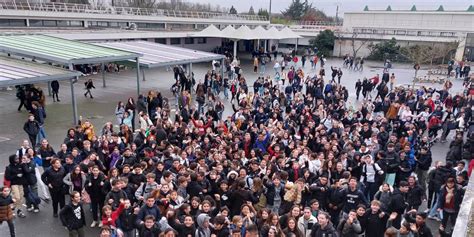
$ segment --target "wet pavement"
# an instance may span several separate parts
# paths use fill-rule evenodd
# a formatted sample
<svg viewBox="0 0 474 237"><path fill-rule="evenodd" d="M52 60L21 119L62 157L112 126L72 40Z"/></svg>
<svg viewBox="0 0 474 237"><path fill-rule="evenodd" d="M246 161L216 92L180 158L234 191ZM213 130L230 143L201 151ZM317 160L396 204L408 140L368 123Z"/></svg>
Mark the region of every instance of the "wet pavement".
<svg viewBox="0 0 474 237"><path fill-rule="evenodd" d="M102 75L92 75L81 79L75 85L75 93L78 106L78 115L90 120L98 132L107 121L115 122L115 115L114 111L118 101L125 101L130 97L136 98L136 72L132 70L106 74L107 88L102 88ZM15 96L15 90L8 91L3 89L0 92L0 152L0 181L3 182L4 167L8 164L8 156L17 150L22 140L28 138L22 128L27 118L27 113L24 109L20 112L16 111L19 103ZM61 102L54 102L48 95L46 108L47 116L45 126L47 137L53 147L57 151L65 136L68 128L72 127L71 91L69 82L61 82L59 95ZM46 237L65 236L67 232L58 219L53 217L50 204L41 203L41 213L27 213L27 218L15 220L17 235L21 237L26 236ZM161 91L163 95L169 98L170 104L174 105L174 101L170 88L174 81L172 72L165 69L146 70L146 81L141 81L141 93L146 94L151 88ZM350 103L357 105L354 86L357 79L369 78L378 73L382 74L382 62L367 62L363 72L355 72L343 69L344 74L340 83L349 89ZM411 65L394 63L392 71L396 76L396 84L411 84L414 73ZM433 160L440 160L445 161L445 156L450 142L442 144L437 144L432 148ZM261 75L253 73L252 63L248 60L243 63L243 73L249 85L253 85L254 80ZM210 67L210 63L193 64L196 81L203 80L204 75ZM96 87L92 92L94 99L84 97L84 80L92 78ZM329 59L326 63L326 82L330 77L330 65L340 67L343 61L339 59ZM462 80L453 80L454 85L450 92L462 92ZM224 99L221 92L221 97L225 102L224 117L233 113L229 102ZM86 236L98 236L98 228L86 227ZM6 222L0 226L0 236L7 236L9 232ZM311 69L308 62L304 71L313 75L316 71ZM437 223L430 221L429 226L433 228L433 233L436 233ZM88 227L92 221L90 212L86 211ZM441 88L442 84L423 84L432 87ZM267 73L274 73L272 66L267 65ZM47 84L39 84L43 89L47 95ZM423 75L427 71L420 71L418 75Z"/></svg>

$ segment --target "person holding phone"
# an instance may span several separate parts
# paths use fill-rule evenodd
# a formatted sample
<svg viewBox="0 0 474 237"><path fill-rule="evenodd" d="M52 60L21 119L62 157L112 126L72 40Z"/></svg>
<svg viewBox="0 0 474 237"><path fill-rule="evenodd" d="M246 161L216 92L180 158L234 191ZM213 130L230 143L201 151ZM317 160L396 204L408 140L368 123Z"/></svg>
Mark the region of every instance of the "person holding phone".
<svg viewBox="0 0 474 237"><path fill-rule="evenodd" d="M314 224L317 223L317 219L316 217L312 215L312 212L310 207L305 207L303 212L303 216L301 216L298 220L297 226L301 233L303 233L303 236L306 237L310 237L311 235L311 230Z"/></svg>

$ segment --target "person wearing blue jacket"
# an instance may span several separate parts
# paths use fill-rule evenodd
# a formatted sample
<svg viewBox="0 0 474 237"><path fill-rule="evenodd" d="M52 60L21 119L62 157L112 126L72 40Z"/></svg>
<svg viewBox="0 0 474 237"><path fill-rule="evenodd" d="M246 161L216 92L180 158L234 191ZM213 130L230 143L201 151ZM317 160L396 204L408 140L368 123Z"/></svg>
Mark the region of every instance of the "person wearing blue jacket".
<svg viewBox="0 0 474 237"><path fill-rule="evenodd" d="M264 132L263 132L258 135L258 139L256 140L254 144L254 148L260 149L259 150L263 153L261 154L265 154L267 153L267 149L270 138L270 135L268 131Z"/></svg>
<svg viewBox="0 0 474 237"><path fill-rule="evenodd" d="M137 215L136 224L138 226L143 225L145 222L145 217L150 216L150 215L154 217L156 221L161 219L161 213L158 207L155 203L155 197L153 196L148 196L146 200L145 205L143 205L140 209Z"/></svg>

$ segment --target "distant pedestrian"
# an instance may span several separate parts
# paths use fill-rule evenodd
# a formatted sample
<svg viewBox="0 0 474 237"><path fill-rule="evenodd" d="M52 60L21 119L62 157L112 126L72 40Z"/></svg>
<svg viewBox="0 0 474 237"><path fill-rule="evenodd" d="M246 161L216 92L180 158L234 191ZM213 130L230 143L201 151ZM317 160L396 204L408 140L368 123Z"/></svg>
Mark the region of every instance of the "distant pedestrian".
<svg viewBox="0 0 474 237"><path fill-rule="evenodd" d="M37 135L38 135L40 131L40 127L39 123L35 120L35 116L32 114L31 113L28 117L28 119L25 123L23 127L24 131L27 133L33 148L34 150L35 148Z"/></svg>
<svg viewBox="0 0 474 237"><path fill-rule="evenodd" d="M51 82L52 94L53 98L53 102L60 102L58 95L59 91L59 86L60 88L59 82L56 80L55 80Z"/></svg>
<svg viewBox="0 0 474 237"><path fill-rule="evenodd" d="M84 95L86 98L88 93L90 97L92 100L93 98L93 97L91 93L91 89L94 88L95 90L95 87L93 83L92 79L89 79L88 81L84 83L85 85L86 93Z"/></svg>

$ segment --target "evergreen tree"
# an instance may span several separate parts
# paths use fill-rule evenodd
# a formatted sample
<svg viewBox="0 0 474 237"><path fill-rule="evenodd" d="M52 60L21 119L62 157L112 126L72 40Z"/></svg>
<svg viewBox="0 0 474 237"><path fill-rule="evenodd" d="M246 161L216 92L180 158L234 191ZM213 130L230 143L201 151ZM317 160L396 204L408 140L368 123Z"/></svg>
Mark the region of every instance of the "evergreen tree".
<svg viewBox="0 0 474 237"><path fill-rule="evenodd" d="M312 5L308 3L308 0L292 0L291 4L290 5L286 10L282 12L283 15L291 20L295 20L297 21L301 20L308 10L312 9Z"/></svg>
<svg viewBox="0 0 474 237"><path fill-rule="evenodd" d="M268 20L269 16L268 10L260 8L258 11L257 15L260 16L265 16Z"/></svg>
<svg viewBox="0 0 474 237"><path fill-rule="evenodd" d="M232 5L229 11L229 14L237 14L237 10L235 9L233 5Z"/></svg>
<svg viewBox="0 0 474 237"><path fill-rule="evenodd" d="M255 15L255 12L253 6L251 6L248 12L249 15Z"/></svg>

